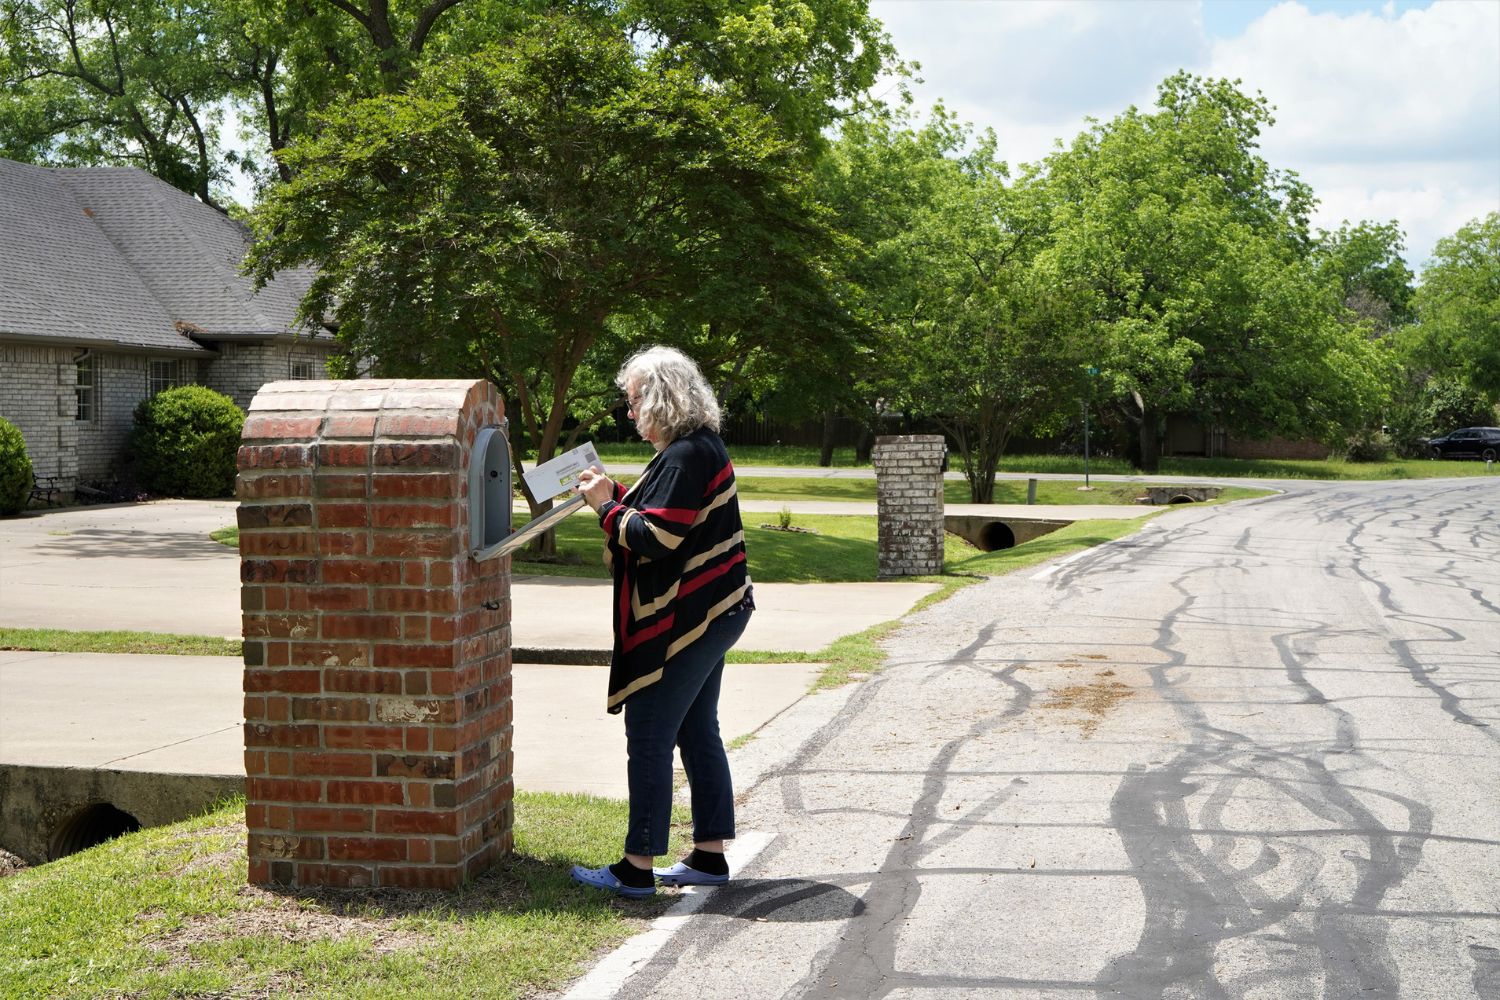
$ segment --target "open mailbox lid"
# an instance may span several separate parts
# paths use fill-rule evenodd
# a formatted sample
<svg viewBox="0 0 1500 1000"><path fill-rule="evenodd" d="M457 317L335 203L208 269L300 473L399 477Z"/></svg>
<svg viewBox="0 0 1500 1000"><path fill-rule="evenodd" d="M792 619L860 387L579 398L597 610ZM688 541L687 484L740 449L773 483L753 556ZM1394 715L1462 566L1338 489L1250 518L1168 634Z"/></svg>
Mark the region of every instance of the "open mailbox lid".
<svg viewBox="0 0 1500 1000"><path fill-rule="evenodd" d="M480 561L506 555L553 527L585 504L583 496L575 494L513 532L511 528L513 502L511 469L507 437L503 427L483 427L476 436L469 472L470 532L470 554ZM544 463L524 475L533 496L555 496L570 489L577 481L580 473L591 466L603 467L592 443L586 443Z"/></svg>

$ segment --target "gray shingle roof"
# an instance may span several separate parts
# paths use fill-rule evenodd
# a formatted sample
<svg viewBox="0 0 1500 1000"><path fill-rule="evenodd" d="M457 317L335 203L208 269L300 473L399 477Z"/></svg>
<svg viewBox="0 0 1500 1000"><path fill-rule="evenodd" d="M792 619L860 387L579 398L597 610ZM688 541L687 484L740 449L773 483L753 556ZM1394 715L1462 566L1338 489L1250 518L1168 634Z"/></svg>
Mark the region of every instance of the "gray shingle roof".
<svg viewBox="0 0 1500 1000"><path fill-rule="evenodd" d="M296 306L312 277L309 269L283 273L258 293L237 270L250 241L247 228L152 176L134 168L42 168L0 159L0 334L112 343L148 349L203 351L187 334L210 341L219 336L273 335L296 331Z"/></svg>

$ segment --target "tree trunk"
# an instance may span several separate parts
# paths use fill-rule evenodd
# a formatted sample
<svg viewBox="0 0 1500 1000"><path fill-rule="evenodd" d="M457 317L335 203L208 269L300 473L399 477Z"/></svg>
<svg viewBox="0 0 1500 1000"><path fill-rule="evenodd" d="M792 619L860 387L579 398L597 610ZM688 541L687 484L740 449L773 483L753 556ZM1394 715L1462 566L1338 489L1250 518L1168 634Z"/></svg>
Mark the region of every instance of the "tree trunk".
<svg viewBox="0 0 1500 1000"><path fill-rule="evenodd" d="M1142 416L1139 429L1140 455L1140 466L1142 473L1153 474L1159 471L1160 463L1160 415L1155 407L1146 404L1142 409Z"/></svg>
<svg viewBox="0 0 1500 1000"><path fill-rule="evenodd" d="M835 412L831 409L825 409L823 414L821 447L819 461L819 467L831 467L833 463L834 449Z"/></svg>

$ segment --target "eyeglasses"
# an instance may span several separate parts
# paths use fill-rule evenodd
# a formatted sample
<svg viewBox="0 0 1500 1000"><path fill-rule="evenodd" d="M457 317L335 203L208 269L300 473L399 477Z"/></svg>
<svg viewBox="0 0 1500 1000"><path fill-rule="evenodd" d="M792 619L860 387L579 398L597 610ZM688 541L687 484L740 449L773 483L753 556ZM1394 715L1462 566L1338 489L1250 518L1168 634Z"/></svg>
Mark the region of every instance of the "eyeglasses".
<svg viewBox="0 0 1500 1000"><path fill-rule="evenodd" d="M631 411L638 411L642 401L641 395L631 395L627 394L624 400Z"/></svg>

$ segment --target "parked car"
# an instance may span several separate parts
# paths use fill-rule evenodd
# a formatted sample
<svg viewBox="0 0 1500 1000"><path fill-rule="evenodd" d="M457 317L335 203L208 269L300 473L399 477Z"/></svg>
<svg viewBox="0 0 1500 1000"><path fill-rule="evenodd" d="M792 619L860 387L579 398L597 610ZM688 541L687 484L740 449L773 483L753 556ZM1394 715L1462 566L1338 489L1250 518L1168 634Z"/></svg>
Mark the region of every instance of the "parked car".
<svg viewBox="0 0 1500 1000"><path fill-rule="evenodd" d="M1428 443L1429 454L1434 458L1478 458L1488 461L1500 460L1500 427L1473 427L1456 430L1446 435L1432 439Z"/></svg>

